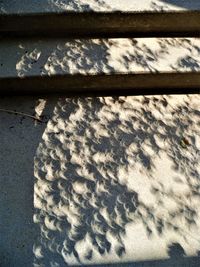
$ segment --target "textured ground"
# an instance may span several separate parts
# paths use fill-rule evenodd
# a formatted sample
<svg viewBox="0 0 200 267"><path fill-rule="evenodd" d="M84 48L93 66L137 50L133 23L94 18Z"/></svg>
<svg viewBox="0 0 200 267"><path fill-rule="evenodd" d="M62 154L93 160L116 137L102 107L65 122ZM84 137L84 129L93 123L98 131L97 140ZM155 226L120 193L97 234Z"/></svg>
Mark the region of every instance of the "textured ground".
<svg viewBox="0 0 200 267"><path fill-rule="evenodd" d="M58 266L62 267L66 264L96 264L106 262L138 262L133 266L199 266L199 258L193 259L192 264L186 261L178 263L186 255L190 257L198 255L200 248L199 230L200 164L200 141L199 134L200 126L199 95L179 96L164 96L105 98L83 98L38 100L33 98L1 99L0 107L25 112L29 114L46 115L42 117L47 123L37 123L28 118L0 112L0 147L1 151L0 169L1 185L0 204L1 266L27 266L41 267ZM143 264L144 260L153 260L153 263ZM170 261L155 261L170 258Z"/></svg>
<svg viewBox="0 0 200 267"><path fill-rule="evenodd" d="M150 11L165 11L186 10L200 10L200 2L197 0L144 0L140 1L136 0L128 0L124 1L118 0L44 0L40 1L24 0L16 1L18 0L0 0L0 13L22 13L48 12L77 11L89 11L93 10L98 11L127 11L134 12L147 10Z"/></svg>
<svg viewBox="0 0 200 267"><path fill-rule="evenodd" d="M200 241L200 204L200 126L199 95L175 95L173 96L148 96L82 98L60 99L56 97L41 99L30 97L0 98L0 267L62 267L75 264L95 265L105 263L121 263L117 266L152 267L200 267ZM198 71L200 67L199 54L199 39L184 38L180 39L161 39L134 39L74 41L65 40L43 41L39 40L10 42L2 40L0 44L0 76L50 75L58 73L88 73L179 71ZM140 1L102 1L69 1L59 0L29 1L0 0L0 12L5 13L67 11L67 10L84 11L94 10L98 11L189 10L200 9L199 1L170 0ZM44 123L39 123L24 115L9 114L1 109L15 110L36 116L40 116ZM123 265L126 261L133 264Z"/></svg>
<svg viewBox="0 0 200 267"><path fill-rule="evenodd" d="M134 39L92 39L84 40L78 39L74 40L60 39L31 40L27 41L22 39L13 41L7 40L1 41L0 46L0 77L11 76L50 75L68 73L72 74L79 73L83 74L120 73L135 73L140 72L144 73L155 72L175 72L200 71L200 38L136 38Z"/></svg>

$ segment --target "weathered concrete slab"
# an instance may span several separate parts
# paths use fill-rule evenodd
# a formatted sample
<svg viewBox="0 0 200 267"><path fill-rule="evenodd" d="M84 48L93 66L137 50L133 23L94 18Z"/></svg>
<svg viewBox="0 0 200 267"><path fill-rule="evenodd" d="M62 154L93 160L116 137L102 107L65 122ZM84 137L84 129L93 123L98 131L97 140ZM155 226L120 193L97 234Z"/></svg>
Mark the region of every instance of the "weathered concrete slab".
<svg viewBox="0 0 200 267"><path fill-rule="evenodd" d="M85 40L81 39L71 40L62 39L26 40L3 40L0 44L0 78L1 92L9 91L13 92L18 90L24 93L44 92L63 92L68 93L88 89L95 90L95 88L101 90L108 88L113 90L137 88L152 88L156 89L164 87L173 88L191 88L195 89L200 87L200 75L198 74L200 70L200 39L196 38L139 38L137 39L91 39Z"/></svg>
<svg viewBox="0 0 200 267"><path fill-rule="evenodd" d="M76 264L100 266L114 266L155 267L199 267L200 263L199 253L200 247L199 233L200 229L200 211L199 204L200 146L199 129L200 125L199 106L199 95L171 96L85 98L59 99L55 98L39 100L32 97L0 98L0 107L39 116L48 123L39 124L24 116L0 112L0 261L0 267L48 267L52 266L61 267Z"/></svg>
<svg viewBox="0 0 200 267"><path fill-rule="evenodd" d="M24 39L1 40L0 45L0 77L21 77L41 75L72 74L94 75L99 74L130 73L147 73L170 72L183 72L200 71L200 38L123 38L121 39L77 39L73 40L67 39L43 39L45 40L32 39L28 40Z"/></svg>

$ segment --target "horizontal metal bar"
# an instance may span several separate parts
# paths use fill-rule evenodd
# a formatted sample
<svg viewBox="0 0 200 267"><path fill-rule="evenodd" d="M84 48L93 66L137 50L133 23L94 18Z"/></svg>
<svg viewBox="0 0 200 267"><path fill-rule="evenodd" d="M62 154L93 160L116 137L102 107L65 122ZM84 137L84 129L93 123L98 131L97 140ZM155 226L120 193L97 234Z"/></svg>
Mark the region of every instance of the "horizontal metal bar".
<svg viewBox="0 0 200 267"><path fill-rule="evenodd" d="M117 37L142 36L146 37L151 36L200 36L200 11L185 11L183 12L140 12L134 13L112 12L108 13L86 12L79 13L75 12L57 13L31 14L4 14L0 15L0 36L19 36L28 37L32 36L43 37L67 37L82 36L86 37L91 36L104 36Z"/></svg>
<svg viewBox="0 0 200 267"><path fill-rule="evenodd" d="M122 74L100 75L66 75L44 76L36 76L20 78L21 77L14 77L0 78L0 95L22 95L26 94L30 95L33 94L40 95L47 94L84 95L127 95L150 94L165 94L196 93L200 93L200 73L196 72L191 72L189 73L160 73L152 74L154 73L146 74L141 73L139 74Z"/></svg>

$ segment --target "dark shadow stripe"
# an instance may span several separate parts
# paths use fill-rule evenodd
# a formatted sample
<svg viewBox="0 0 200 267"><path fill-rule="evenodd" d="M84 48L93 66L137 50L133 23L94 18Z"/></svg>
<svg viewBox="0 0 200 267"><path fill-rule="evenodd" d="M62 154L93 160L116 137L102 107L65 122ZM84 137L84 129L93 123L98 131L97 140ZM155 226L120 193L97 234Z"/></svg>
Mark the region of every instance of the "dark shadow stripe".
<svg viewBox="0 0 200 267"><path fill-rule="evenodd" d="M133 262L121 263L105 264L99 265L101 264L91 265L88 266L92 267L199 267L200 265L200 258L198 257L178 257L174 259L172 259L172 258L164 260L157 260L138 262Z"/></svg>
<svg viewBox="0 0 200 267"><path fill-rule="evenodd" d="M43 94L47 95L51 94L80 95L89 95L93 96L100 95L127 95L150 94L165 94L196 93L200 92L200 72L191 72L187 73L171 73L127 74L95 75L69 75L41 76L35 76L22 78L18 77L4 78L0 78L0 95L21 95L26 94L30 95L34 94L39 95Z"/></svg>
<svg viewBox="0 0 200 267"><path fill-rule="evenodd" d="M131 13L115 12L106 13L86 12L78 13L74 12L60 13L32 14L0 15L0 36L8 36L28 37L32 36L43 37L83 37L81 36L89 37L94 36L127 37L140 36L138 37L159 36L191 36L199 36L200 32L200 11L187 11L183 12L143 12Z"/></svg>

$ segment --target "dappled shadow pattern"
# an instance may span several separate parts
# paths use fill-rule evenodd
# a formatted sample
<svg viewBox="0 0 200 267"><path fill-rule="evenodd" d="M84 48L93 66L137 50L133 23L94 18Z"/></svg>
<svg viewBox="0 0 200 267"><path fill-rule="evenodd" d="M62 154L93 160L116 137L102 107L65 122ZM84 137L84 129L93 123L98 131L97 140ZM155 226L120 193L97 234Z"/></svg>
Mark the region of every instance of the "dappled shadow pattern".
<svg viewBox="0 0 200 267"><path fill-rule="evenodd" d="M101 9L109 10L113 10L112 9L107 3L106 5L106 1L102 0L89 0L91 1L85 0L81 0L83 1L77 0L49 0L51 5L58 9L68 10L75 11L83 12L84 11L91 11L95 10L97 11Z"/></svg>
<svg viewBox="0 0 200 267"><path fill-rule="evenodd" d="M73 41L66 41L61 42L53 41L51 43L39 42L26 44L26 43L22 45L23 47L21 51L22 55L19 59L16 65L16 68L18 76L33 75L43 75L66 74L71 74L78 73L85 74L102 73L102 71L106 73L114 72L114 68L110 66L108 61L109 53L109 40L104 39L90 40L85 40L85 41L77 39Z"/></svg>
<svg viewBox="0 0 200 267"><path fill-rule="evenodd" d="M199 245L200 240L190 234L190 230L198 227L198 220L199 216L198 203L200 197L199 186L199 150L197 146L200 123L199 111L195 103L191 106L190 97L183 96L180 102L173 102L175 97L158 97L82 98L64 99L59 101L54 110L54 114L43 136L43 140L38 148L35 160L35 175L36 179L34 192L35 214L34 218L41 230L41 238L34 245L35 261L35 266L48 266L55 261L60 267L65 262L70 264L94 261L100 256L115 253L120 258L126 259L126 245L124 241L127 225L141 223L146 231L148 236L152 238L157 234L164 237L166 233L175 232L177 237L188 242L195 242ZM160 169L158 161L164 154L169 165L169 173L160 177ZM145 195L142 191L145 186ZM165 166L165 173L168 167Z"/></svg>
<svg viewBox="0 0 200 267"><path fill-rule="evenodd" d="M36 209L35 219L41 226L42 242L48 253L49 247L54 252L60 252L67 262L67 256L72 254L80 262L79 253L76 248L78 242L90 242L90 248L85 251L84 258L90 260L93 255L93 250L97 250L101 255L111 250L111 244L107 237L108 232L117 241L116 252L119 257L125 253L124 245L121 239L121 234L125 234L125 225L131 221L129 214L135 212L138 204L138 200L137 193L127 189L126 185L118 181L117 174L118 160L125 163L126 159L122 157L118 158L118 140L114 139L112 144L107 136L100 136L93 139L91 135L98 135L95 129L95 120L99 121L99 117L92 114L93 102L96 107L96 112L102 108L102 103L91 99L88 103L81 99L74 103L61 101L55 111L55 117L51 123L55 125L58 120L64 125L59 126L57 132L46 133L44 137L44 142L39 146L37 156L35 162L35 176L38 179L35 186L35 205ZM80 103L83 109L90 111L83 114L75 114ZM88 134L86 126L89 122L93 124L94 128ZM45 249L43 249L42 254L45 260L50 258L45 255ZM70 117L69 126L65 125L65 121ZM61 142L60 138L64 138ZM112 156L110 153L111 148Z"/></svg>
<svg viewBox="0 0 200 267"><path fill-rule="evenodd" d="M15 76L44 75L67 74L107 74L116 73L157 72L180 71L200 71L200 41L198 38L194 39L190 38L152 38L150 39L99 39L81 40L79 39L71 41L67 40L51 40L51 42L47 40L39 41L25 42L15 41L8 46L5 39L1 44L0 49L2 56L0 62L1 76ZM10 54L12 60L8 61L6 55Z"/></svg>
<svg viewBox="0 0 200 267"><path fill-rule="evenodd" d="M9 0L9 2L5 0L1 0L0 4L0 13L33 13L39 13L56 12L71 11L82 12L86 12L96 10L96 11L103 10L105 11L108 10L112 11L112 7L103 0L53 0L49 0L37 1L35 4L33 1L29 0L23 0L19 2L15 0Z"/></svg>
<svg viewBox="0 0 200 267"><path fill-rule="evenodd" d="M153 11L161 11L176 10L180 10L184 9L187 10L191 10L200 9L199 1L195 0L147 0L139 2L138 0L126 0L126 2L118 0L119 1L107 0L50 0L36 1L36 3L31 0L23 0L19 1L13 0L1 0L0 4L0 13L32 13L53 12L74 11L78 12L97 11L102 11L106 12L111 11L126 11L130 12L150 10Z"/></svg>
<svg viewBox="0 0 200 267"><path fill-rule="evenodd" d="M148 156L149 160L149 169L154 168L154 156L160 156L164 150L170 160L170 164L174 171L174 177L168 177L168 175L162 175L171 182L171 187L166 181L161 179L152 183L151 191L155 198L157 205L146 205L148 202L140 203L141 211L138 208L138 216L143 222L150 237L154 230L153 224L157 231L161 236L166 228L177 232L184 237L188 235L182 230L186 224L188 230L198 224L199 215L197 214L198 206L196 200L200 198L199 184L200 180L199 165L200 156L197 138L199 132L200 114L198 107L195 109L192 108L189 99L185 101L183 105L177 105L172 108L172 104L165 97L161 98L154 97L152 101L145 97L143 103L150 108L142 108L140 124L142 128L146 125L147 136L142 140L141 144L147 143L148 145L143 151L148 151L148 146L155 151ZM174 202L171 210L167 203L170 201ZM164 111L171 109L167 116ZM154 116L153 109L157 110ZM159 140L164 140L164 145ZM191 205L194 200L195 204Z"/></svg>

